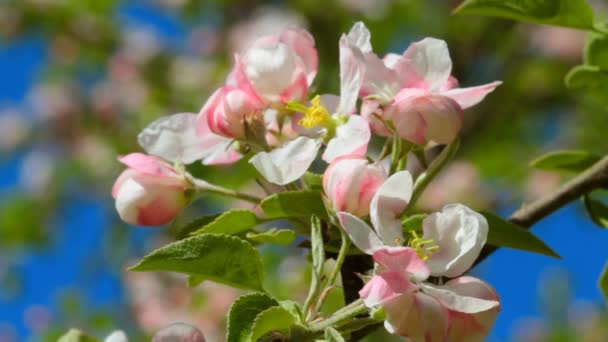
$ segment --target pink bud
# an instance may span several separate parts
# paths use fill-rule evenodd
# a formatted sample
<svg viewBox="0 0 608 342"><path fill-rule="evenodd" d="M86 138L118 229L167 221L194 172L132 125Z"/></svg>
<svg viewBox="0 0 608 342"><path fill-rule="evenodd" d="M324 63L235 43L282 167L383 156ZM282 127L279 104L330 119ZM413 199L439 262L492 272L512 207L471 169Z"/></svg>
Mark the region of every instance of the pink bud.
<svg viewBox="0 0 608 342"><path fill-rule="evenodd" d="M422 90L418 89L404 89L396 96L394 100L385 110L385 117L391 119L399 136L404 139L417 144L425 144L430 141L442 144L449 144L455 139L463 125L464 114L462 109L458 103L448 97L439 95L433 95Z"/></svg>
<svg viewBox="0 0 608 342"><path fill-rule="evenodd" d="M185 193L188 188L188 184L182 176L171 166L158 158L138 153L133 153L118 159L128 167L117 179L112 190L112 195L115 199L116 208L121 218L129 224L145 226L159 226L167 223L177 216L182 209L189 203Z"/></svg>
<svg viewBox="0 0 608 342"><path fill-rule="evenodd" d="M369 214L371 201L378 188L383 184L387 177L384 169L377 165L370 165L366 158L346 156L338 158L331 163L323 175L323 187L326 195L335 211L345 211L357 216L362 217Z"/></svg>
<svg viewBox="0 0 608 342"><path fill-rule="evenodd" d="M198 126L203 128L205 119L210 130L216 134L229 138L244 139L246 135L245 128L245 120L254 116L259 116L262 108L262 105L256 95L243 89L228 85L219 89L212 95L204 106L199 114L198 121Z"/></svg>

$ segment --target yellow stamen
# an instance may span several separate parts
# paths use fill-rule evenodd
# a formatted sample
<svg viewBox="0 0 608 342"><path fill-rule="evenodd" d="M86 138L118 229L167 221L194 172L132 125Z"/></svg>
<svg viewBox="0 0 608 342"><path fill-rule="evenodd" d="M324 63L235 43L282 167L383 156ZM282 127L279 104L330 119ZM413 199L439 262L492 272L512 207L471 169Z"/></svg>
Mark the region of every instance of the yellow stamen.
<svg viewBox="0 0 608 342"><path fill-rule="evenodd" d="M308 129L318 126L323 126L327 124L331 120L331 116L328 111L320 102L320 96L318 95L311 100L312 106L307 108L304 113L305 117L301 119L298 123L302 126Z"/></svg>
<svg viewBox="0 0 608 342"><path fill-rule="evenodd" d="M419 257L421 259L425 261L431 256L437 252L440 246L434 244L434 240L430 239L425 240L418 236L418 234L414 231L410 231L411 236L412 234L412 239L409 240L408 246L414 249Z"/></svg>

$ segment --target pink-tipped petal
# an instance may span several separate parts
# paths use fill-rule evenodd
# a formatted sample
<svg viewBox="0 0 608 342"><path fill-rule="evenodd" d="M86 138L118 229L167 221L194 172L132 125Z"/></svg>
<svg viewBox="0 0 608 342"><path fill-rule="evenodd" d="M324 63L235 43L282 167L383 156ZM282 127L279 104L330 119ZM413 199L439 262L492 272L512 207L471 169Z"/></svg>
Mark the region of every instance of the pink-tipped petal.
<svg viewBox="0 0 608 342"><path fill-rule="evenodd" d="M447 45L445 41L433 38L426 38L418 42L413 43L404 53L404 57L410 60L411 66L417 75L415 81L422 79L425 83L420 85L432 92L438 91L446 82L450 76L452 68L452 63Z"/></svg>
<svg viewBox="0 0 608 342"><path fill-rule="evenodd" d="M407 247L385 247L374 252L373 257L375 261L389 271L401 272L407 275L407 277L418 281L426 280L429 276L430 272L423 260L419 257L414 249Z"/></svg>
<svg viewBox="0 0 608 342"><path fill-rule="evenodd" d="M500 81L496 81L491 83L484 85L474 87L462 88L455 88L442 92L441 95L448 97L455 101L459 104L461 108L466 109L476 105L482 101L485 97L485 96L493 91L503 83Z"/></svg>
<svg viewBox="0 0 608 342"><path fill-rule="evenodd" d="M381 272L372 277L359 292L360 297L363 299L366 306L372 308L414 291L418 289L418 286L412 283L402 272L389 271L387 272Z"/></svg>
<svg viewBox="0 0 608 342"><path fill-rule="evenodd" d="M143 173L151 175L160 176L174 177L178 175L177 171L170 165L159 158L141 153L132 153L127 155L118 157L119 161L130 168L136 170L140 173Z"/></svg>
<svg viewBox="0 0 608 342"><path fill-rule="evenodd" d="M493 326L500 309L500 305L489 310L474 314L467 314L450 311L451 323L448 335L450 342L481 342L487 337ZM484 282L474 277L463 276L448 281L445 286L462 295L488 300L500 301L494 289Z"/></svg>
<svg viewBox="0 0 608 342"><path fill-rule="evenodd" d="M421 292L416 292L398 297L384 304L383 307L387 317L384 325L389 333L409 338L413 342L446 342L446 337L449 325L449 316L447 311L436 299Z"/></svg>
<svg viewBox="0 0 608 342"><path fill-rule="evenodd" d="M400 245L403 241L402 226L400 216L407 207L413 192L413 180L411 174L407 171L400 171L388 178L378 190L372 200L370 207L370 215L373 226L383 240L388 245Z"/></svg>
<svg viewBox="0 0 608 342"><path fill-rule="evenodd" d="M424 292L440 301L446 308L452 311L468 314L475 314L499 307L500 303L497 299L486 299L473 296L475 293L462 290L457 292L458 287L454 285L448 286L447 285L439 286L428 284L422 284L422 289Z"/></svg>
<svg viewBox="0 0 608 342"><path fill-rule="evenodd" d="M374 231L363 221L357 217L347 212L338 212L337 215L341 226L350 238L351 240L359 249L367 254L372 254L377 250L384 247L384 245Z"/></svg>
<svg viewBox="0 0 608 342"><path fill-rule="evenodd" d="M354 115L349 118L346 124L338 126L336 130L336 136L330 140L324 153L322 159L329 163L339 157L348 155L353 156L357 156L364 157L367 151L368 144L371 138L371 131L368 123L362 116Z"/></svg>
<svg viewBox="0 0 608 342"><path fill-rule="evenodd" d="M310 33L303 29L289 28L282 32L279 39L293 49L302 62L306 75L308 85L312 84L317 72L318 66L318 55L314 39Z"/></svg>

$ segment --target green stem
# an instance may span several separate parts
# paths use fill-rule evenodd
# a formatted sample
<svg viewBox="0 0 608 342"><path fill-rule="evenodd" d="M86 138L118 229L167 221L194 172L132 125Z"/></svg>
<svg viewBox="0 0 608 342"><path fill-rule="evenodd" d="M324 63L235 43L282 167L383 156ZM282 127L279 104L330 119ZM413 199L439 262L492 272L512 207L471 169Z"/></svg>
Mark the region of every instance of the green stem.
<svg viewBox="0 0 608 342"><path fill-rule="evenodd" d="M261 202L263 199L256 196L243 193L216 185L207 182L203 180L197 179L191 176L187 176L189 181L193 184L195 189L198 194L209 193L213 193L218 194L224 196L231 197L257 204Z"/></svg>
<svg viewBox="0 0 608 342"><path fill-rule="evenodd" d="M400 137L396 134L394 134L393 139L391 160L390 173L391 174L395 173L396 170L402 153L401 152L402 145L401 143L402 141Z"/></svg>
<svg viewBox="0 0 608 342"><path fill-rule="evenodd" d="M344 323L363 313L367 311L367 308L364 304L363 300L360 299L356 301L336 312L333 315L326 319L309 325L310 332L319 332L324 331L325 328L332 326L338 326L342 323Z"/></svg>
<svg viewBox="0 0 608 342"><path fill-rule="evenodd" d="M437 158L435 158L428 168L416 179L411 199L408 208L404 214L410 214L414 208L415 204L428 185L450 160L453 158L459 147L459 140L457 137L454 141L443 149Z"/></svg>
<svg viewBox="0 0 608 342"><path fill-rule="evenodd" d="M325 253L322 233L321 222L314 214L311 220L311 250L313 263L311 284L308 295L304 303L303 310L307 320L314 316L315 310L314 304L318 301L319 295L321 291L321 279L323 272L323 268L325 261Z"/></svg>
<svg viewBox="0 0 608 342"><path fill-rule="evenodd" d="M346 234L343 229L340 228L341 238L341 246L333 269L324 287L332 287L340 271L349 249L350 245L350 239ZM317 308L321 309L327 297L327 295L324 296L320 297L319 301L317 305Z"/></svg>

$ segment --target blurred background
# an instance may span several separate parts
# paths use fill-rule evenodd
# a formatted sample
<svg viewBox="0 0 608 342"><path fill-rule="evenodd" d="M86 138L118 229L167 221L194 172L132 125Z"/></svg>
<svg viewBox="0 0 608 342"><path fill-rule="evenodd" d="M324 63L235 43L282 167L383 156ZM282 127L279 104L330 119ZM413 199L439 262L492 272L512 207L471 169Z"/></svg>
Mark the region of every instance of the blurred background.
<svg viewBox="0 0 608 342"><path fill-rule="evenodd" d="M568 91L562 81L569 68L581 63L584 32L477 17L454 17L449 14L462 1L436 0L304 0L282 1L231 0L1 0L0 5L0 342L29 341L53 341L70 327L77 327L101 338L117 328L127 331L133 341L145 340L158 329L178 320L198 326L210 341L223 341L225 314L239 291L211 283L190 290L183 278L171 274L126 272L126 267L157 246L171 240L172 228L129 227L117 219L109 189L121 169L115 156L139 150L135 135L155 118L177 112L197 112L215 88L224 81L233 53L243 50L252 39L292 24L308 28L315 37L321 61L316 87L324 92L338 91L338 39L356 20L363 20L371 30L373 47L380 54L403 51L409 43L431 35L448 41L454 63L454 74L465 87L503 79L504 85L466 115L463 146L456 161L442 173L420 202L423 209L434 210L449 202L460 201L476 209L493 209L506 216L521 204L556 189L569 175L534 171L527 164L541 153L561 148L584 149L601 154L608 154L608 99L605 92ZM585 341L608 341L608 317L596 281L608 256L608 233L592 225L579 203L573 203L534 227L533 231L564 257L561 261L513 250L500 250L473 271L496 288L504 304L489 341ZM263 251L270 292L281 298L305 295L308 271L302 250L291 247L264 247ZM245 162L229 168L192 167L192 172L227 187L247 184L253 171ZM184 222L198 214L217 212L230 203L208 196L187 211L180 221ZM608 12L607 2L592 1L600 18ZM379 332L368 341L387 341Z"/></svg>

